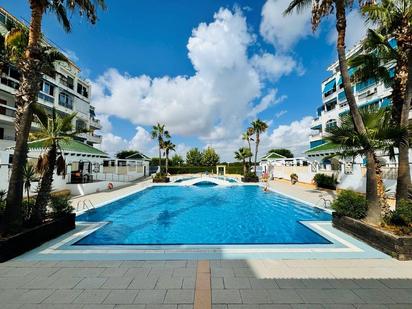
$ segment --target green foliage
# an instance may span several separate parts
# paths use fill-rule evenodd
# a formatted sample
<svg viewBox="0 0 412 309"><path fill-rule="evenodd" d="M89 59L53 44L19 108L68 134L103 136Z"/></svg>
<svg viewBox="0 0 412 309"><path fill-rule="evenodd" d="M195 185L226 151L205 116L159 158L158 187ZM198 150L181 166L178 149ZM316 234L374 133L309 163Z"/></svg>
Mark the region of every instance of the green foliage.
<svg viewBox="0 0 412 309"><path fill-rule="evenodd" d="M180 166L184 164L184 160L180 155L176 154L171 158L170 162L171 166Z"/></svg>
<svg viewBox="0 0 412 309"><path fill-rule="evenodd" d="M50 205L52 210L52 216L55 218L61 217L71 213L75 210L74 209L71 204L70 199L68 196L52 196Z"/></svg>
<svg viewBox="0 0 412 309"><path fill-rule="evenodd" d="M214 166L219 163L220 159L219 156L213 148L209 147L203 151L202 154L202 159L201 161L202 165L207 166Z"/></svg>
<svg viewBox="0 0 412 309"><path fill-rule="evenodd" d="M169 182L169 177L164 173L157 173L153 178L153 182L160 183L165 183Z"/></svg>
<svg viewBox="0 0 412 309"><path fill-rule="evenodd" d="M412 223L412 201L410 200L401 200L394 211L390 213L389 217L385 220L392 224L398 226L410 226Z"/></svg>
<svg viewBox="0 0 412 309"><path fill-rule="evenodd" d="M298 175L296 173L292 173L290 176L290 177L292 184L296 184L294 183L298 182Z"/></svg>
<svg viewBox="0 0 412 309"><path fill-rule="evenodd" d="M204 172L212 173L215 171L215 167L203 166L192 166L187 165L183 166L173 166L169 167L169 173L173 175L182 174L187 174L206 173Z"/></svg>
<svg viewBox="0 0 412 309"><path fill-rule="evenodd" d="M317 186L321 188L332 189L336 189L337 180L336 179L334 175L331 175L331 176L320 173L319 173L315 175L313 179Z"/></svg>
<svg viewBox="0 0 412 309"><path fill-rule="evenodd" d="M269 150L268 154L269 153L276 153L287 158L293 158L294 156L294 154L288 149L283 148L279 148L277 149L273 149Z"/></svg>
<svg viewBox="0 0 412 309"><path fill-rule="evenodd" d="M365 196L359 193L349 190L342 190L338 195L336 199L332 204L332 207L338 215L350 217L356 219L361 219L365 217L367 212L367 205Z"/></svg>
<svg viewBox="0 0 412 309"><path fill-rule="evenodd" d="M230 163L226 165L226 173L229 174L236 174L243 175L243 167L242 163Z"/></svg>
<svg viewBox="0 0 412 309"><path fill-rule="evenodd" d="M242 147L237 151L235 153L235 159L240 161L244 161L249 158L253 156L253 155L251 151L248 147Z"/></svg>
<svg viewBox="0 0 412 309"><path fill-rule="evenodd" d="M22 214L23 222L26 224L30 222L31 222L31 218L33 213L33 210L35 206L35 200L33 199L27 200L27 199L22 201Z"/></svg>
<svg viewBox="0 0 412 309"><path fill-rule="evenodd" d="M202 154L199 150L198 148L193 148L189 150L186 155L186 163L189 165L197 166L201 166L202 164Z"/></svg>
<svg viewBox="0 0 412 309"><path fill-rule="evenodd" d="M122 151L121 151L116 154L116 158L121 159L126 159L126 158L135 154L138 154L139 152L135 150L124 150Z"/></svg>
<svg viewBox="0 0 412 309"><path fill-rule="evenodd" d="M259 180L258 176L254 175L256 174L252 172L247 172L242 179L243 182L259 182Z"/></svg>
<svg viewBox="0 0 412 309"><path fill-rule="evenodd" d="M153 166L158 166L159 164L159 158L152 158L150 162L150 165ZM166 159L164 158L161 159L161 164L164 165L165 165L165 163Z"/></svg>

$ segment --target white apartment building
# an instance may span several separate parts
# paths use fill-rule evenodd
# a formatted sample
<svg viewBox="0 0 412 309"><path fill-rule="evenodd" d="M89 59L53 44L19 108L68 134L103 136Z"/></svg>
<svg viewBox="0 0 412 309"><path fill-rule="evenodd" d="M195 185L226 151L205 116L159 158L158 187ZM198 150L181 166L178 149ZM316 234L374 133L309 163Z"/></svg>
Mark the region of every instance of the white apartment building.
<svg viewBox="0 0 412 309"><path fill-rule="evenodd" d="M325 138L327 134L326 130L330 127L340 123L340 117L350 111L348 106L340 72L338 62L334 62L327 70L332 73L328 78L323 81L321 86L322 96L322 105L317 108L317 116L313 121L311 126L312 132L310 139L310 149L305 153L310 157L323 154L323 152L332 150L327 145ZM360 108L372 107L372 106L381 108L389 106L392 103L390 97L392 88L383 82L371 79L364 82L353 83L353 89L357 103ZM361 52L361 45L359 44L349 51L347 54L348 59L354 55ZM391 77L393 77L394 71L394 63L388 63L387 66L390 71ZM349 73L352 77L355 72L356 68L349 68ZM396 47L396 41L391 39L390 44Z"/></svg>
<svg viewBox="0 0 412 309"><path fill-rule="evenodd" d="M42 89L38 95L38 103L50 111L54 106L58 112L62 114L69 114L76 111L77 115L72 124L77 128L89 129L90 133L79 134L76 139L89 145L100 144L102 140L101 136L93 132L102 128L99 121L96 117L94 108L91 104L91 87L89 83L80 77L80 70L73 61L56 63L56 72L55 76L44 75ZM19 86L20 73L12 66L6 65L1 73L0 90L0 151L15 145L15 130L14 125L16 109L15 106L15 93ZM7 31L6 24L11 23L25 25L4 9L0 7L0 33L4 35ZM34 121L31 129L36 130L37 125ZM44 43L51 45L48 41Z"/></svg>

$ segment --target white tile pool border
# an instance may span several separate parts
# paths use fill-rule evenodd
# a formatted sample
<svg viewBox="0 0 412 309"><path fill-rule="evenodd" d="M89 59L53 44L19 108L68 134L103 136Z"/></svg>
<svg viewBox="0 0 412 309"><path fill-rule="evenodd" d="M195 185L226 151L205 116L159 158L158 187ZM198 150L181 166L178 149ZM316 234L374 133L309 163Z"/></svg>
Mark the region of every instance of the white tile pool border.
<svg viewBox="0 0 412 309"><path fill-rule="evenodd" d="M274 259L319 259L338 258L345 259L368 258L384 259L389 257L358 240L334 228L330 221L301 221L302 224L328 240L331 244L278 244L210 245L98 245L75 245L76 242L104 226L108 222L78 222L75 230L47 243L36 249L17 258L27 260L87 260L93 259L102 260L118 260L127 259L131 260L184 259L247 259L251 258ZM152 187L163 186L177 186L170 182L169 184L148 184L131 192L95 205L98 208L132 195ZM331 210L318 207L313 204L283 193L271 188L267 188L272 192L288 197L309 206L331 213ZM76 213L80 215L85 211ZM245 184L256 186L257 184ZM233 184L236 186L244 184ZM265 184L258 184L261 187Z"/></svg>

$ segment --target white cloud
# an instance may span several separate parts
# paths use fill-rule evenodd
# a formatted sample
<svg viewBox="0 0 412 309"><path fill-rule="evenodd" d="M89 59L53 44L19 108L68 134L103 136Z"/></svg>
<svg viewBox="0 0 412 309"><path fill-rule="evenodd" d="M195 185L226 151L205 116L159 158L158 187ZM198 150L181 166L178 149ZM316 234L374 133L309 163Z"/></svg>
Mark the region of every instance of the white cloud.
<svg viewBox="0 0 412 309"><path fill-rule="evenodd" d="M274 117L279 118L287 113L287 110L282 110L278 112L274 115L276 116Z"/></svg>
<svg viewBox="0 0 412 309"><path fill-rule="evenodd" d="M286 96L282 96L278 98L277 97L277 89L271 89L268 94L264 96L258 104L252 108L248 114L249 117L255 118L257 115L270 107L283 101L286 99Z"/></svg>
<svg viewBox="0 0 412 309"><path fill-rule="evenodd" d="M368 27L365 23L365 19L358 10L352 10L347 16L346 42L347 50L353 47L363 39L366 35ZM337 35L336 29L333 23L328 35L327 39L329 44L336 45ZM335 22L335 19L332 20Z"/></svg>
<svg viewBox="0 0 412 309"><path fill-rule="evenodd" d="M228 133L232 136L236 130L241 130L242 121L247 114L250 101L260 96L261 82L258 74L250 63L247 54L247 50L253 39L247 28L245 17L237 10L233 12L227 9L222 9L214 15L215 20L211 24L202 23L194 30L187 44L188 55L196 71L195 75L188 77L184 76L153 78L144 75L135 77L127 74L122 74L114 69L110 69L93 82L93 102L99 112L108 115L114 115L128 120L137 125L151 125L158 122L165 124L172 134L208 136L214 134L209 128L219 127L223 124L232 128Z"/></svg>
<svg viewBox="0 0 412 309"><path fill-rule="evenodd" d="M310 127L313 119L313 117L309 116L305 116L300 120L294 121L287 125L281 125L276 128L270 133L265 134L262 138L262 150L268 151L271 148L285 148L289 149L297 156L302 155L309 147L309 139L311 131Z"/></svg>
<svg viewBox="0 0 412 309"><path fill-rule="evenodd" d="M303 75L304 71L302 65L300 64L294 59L291 56L279 54L274 55L269 53L265 53L261 55L254 55L252 59L252 63L258 71L260 75L274 82L278 80L282 77L289 75L293 72L295 72L299 75Z"/></svg>
<svg viewBox="0 0 412 309"><path fill-rule="evenodd" d="M277 50L286 51L295 45L299 40L308 36L312 33L310 20L311 16L310 10L305 10L298 14L295 12L287 16L283 16L284 11L288 6L291 0L267 0L262 9L262 21L260 27L260 32L264 39L275 46Z"/></svg>

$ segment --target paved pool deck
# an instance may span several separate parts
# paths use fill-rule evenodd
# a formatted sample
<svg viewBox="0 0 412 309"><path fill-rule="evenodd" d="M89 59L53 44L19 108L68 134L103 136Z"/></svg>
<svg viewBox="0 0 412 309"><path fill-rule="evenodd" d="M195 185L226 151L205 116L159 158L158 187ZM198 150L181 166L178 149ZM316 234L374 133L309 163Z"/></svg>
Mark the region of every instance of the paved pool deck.
<svg viewBox="0 0 412 309"><path fill-rule="evenodd" d="M58 260L53 261L18 258L0 265L0 309L17 308L87 308L188 309L192 309L308 308L412 308L412 261L402 262L388 257L384 258L352 259L255 259L165 260ZM319 194L324 193L305 186L292 186L282 181L275 181L270 184L275 190L298 199L315 204L319 201ZM146 181L132 186L108 192L103 192L76 199L90 199L96 204L128 194L145 187Z"/></svg>

